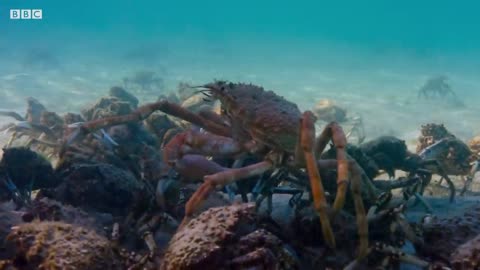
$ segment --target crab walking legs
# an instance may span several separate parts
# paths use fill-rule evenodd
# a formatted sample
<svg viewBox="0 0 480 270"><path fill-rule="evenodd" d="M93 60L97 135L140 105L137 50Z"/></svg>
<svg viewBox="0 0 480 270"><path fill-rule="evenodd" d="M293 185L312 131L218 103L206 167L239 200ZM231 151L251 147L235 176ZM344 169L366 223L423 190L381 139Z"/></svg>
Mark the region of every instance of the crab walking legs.
<svg viewBox="0 0 480 270"><path fill-rule="evenodd" d="M333 208L335 212L339 211L343 208L345 201L347 187L348 181L348 162L346 158L346 152L345 148L347 143L346 137L342 129L336 122L332 122L326 127L318 138L315 147L315 152L318 156L323 152L327 144L331 140L336 148L337 162L337 195L335 199ZM314 129L314 126L311 127Z"/></svg>
<svg viewBox="0 0 480 270"><path fill-rule="evenodd" d="M314 203L314 207L320 218L322 230L326 243L332 248L336 247L335 239L327 212L328 205L325 196L325 192L320 174L318 168L314 150L315 133L314 124L315 119L312 113L305 112L301 120L300 131L300 141L304 156L308 174L309 174L310 184Z"/></svg>
<svg viewBox="0 0 480 270"><path fill-rule="evenodd" d="M79 126L72 126L72 128L78 128L80 132L72 132L69 138L64 141L68 142L72 142L76 139L75 137L80 136L80 137L98 130L107 127L141 121L145 119L156 111L161 111L167 114L183 119L214 133L219 135L230 136L232 132L227 128L222 126L189 111L179 105L163 100L157 102L144 105L138 108L130 114L116 116L93 120L85 123Z"/></svg>
<svg viewBox="0 0 480 270"><path fill-rule="evenodd" d="M350 187L355 207L357 227L359 240L359 246L357 258L359 260L365 257L368 253L369 244L368 233L368 221L365 208L362 199L361 195L362 179L362 170L355 160L348 160L348 166L351 177L351 183ZM335 169L338 165L338 160L318 160L317 162L319 169Z"/></svg>
<svg viewBox="0 0 480 270"><path fill-rule="evenodd" d="M241 180L252 176L259 175L273 168L273 163L267 160L241 168L235 169L231 169L217 173L212 175L208 175L204 177L204 183L199 187L186 204L185 209L185 216L180 226L180 228L187 224L201 205L201 204L208 196L217 186L224 186L239 180Z"/></svg>

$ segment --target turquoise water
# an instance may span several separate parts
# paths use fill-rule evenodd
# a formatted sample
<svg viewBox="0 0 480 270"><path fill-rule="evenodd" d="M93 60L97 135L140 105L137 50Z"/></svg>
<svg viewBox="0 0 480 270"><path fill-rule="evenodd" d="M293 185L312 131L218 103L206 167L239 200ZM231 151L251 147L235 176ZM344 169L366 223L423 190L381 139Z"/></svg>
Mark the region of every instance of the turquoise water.
<svg viewBox="0 0 480 270"><path fill-rule="evenodd" d="M392 134L408 139L415 138L420 125L426 122L442 122L465 140L480 132L477 120L480 101L480 67L479 4L474 1L196 1L64 1L42 0L2 0L0 4L0 96L0 108L23 110L25 96L35 96L57 111L75 111L105 93L110 86L120 84L123 78L139 70L152 70L165 81L165 91L173 91L179 82L203 83L216 78L257 83L274 90L299 104L302 109L310 109L320 98L329 98L348 108L350 113L362 115L370 137L385 134ZM465 108L451 108L436 104L423 104L415 100L417 90L428 78L440 74L448 75L453 89L466 104ZM40 49L55 57L55 64L41 68L25 65L25 59L29 52ZM9 20L9 11L13 8L42 8L44 20ZM139 97L148 102L156 93Z"/></svg>
<svg viewBox="0 0 480 270"><path fill-rule="evenodd" d="M401 48L410 50L420 55L430 55L435 52L447 52L457 53L461 50L478 51L480 39L476 34L479 25L478 10L480 6L474 1L404 1L396 3L391 1L298 1L294 3L290 1L159 1L76 1L30 0L5 0L1 2L3 32L9 34L13 32L34 33L45 32L54 35L60 33L82 34L89 33L103 38L129 35L150 39L159 34L176 36L193 32L208 38L242 38L254 36L263 38L265 43L270 38L301 39L305 42L326 41L347 43L373 49ZM6 19L10 8L40 8L44 10L44 21L20 23Z"/></svg>
<svg viewBox="0 0 480 270"><path fill-rule="evenodd" d="M348 120L340 124L349 134L358 118L362 120L367 141L381 135L392 135L405 140L409 148L414 151L421 125L428 123L442 123L460 139L466 141L480 133L479 111L480 105L480 1L387 0L329 1L196 0L146 1L122 0L113 1L71 0L0 0L0 111L14 111L24 115L27 97L34 96L50 110L60 114L78 111L107 93L110 87L120 85L137 96L143 103L156 101L160 95L176 91L178 83L185 82L197 85L219 79L262 85L298 104L302 110L312 109L318 101L328 98L347 111ZM453 106L450 100L418 100L418 91L428 79L445 74L456 96L465 106ZM463 212L466 207L478 203L476 199L460 197L455 204L447 204L445 199L428 199L439 216ZM145 71L155 73L155 84L147 91L138 91L124 82ZM9 20L9 9L43 9L43 20ZM0 157L11 134L0 131ZM425 210L416 208L407 214L410 219L421 219ZM293 211L290 207L275 207L283 219L289 219L282 210ZM14 120L0 115L0 127ZM326 123L318 120L317 133ZM475 180L472 187L477 191L479 183Z"/></svg>

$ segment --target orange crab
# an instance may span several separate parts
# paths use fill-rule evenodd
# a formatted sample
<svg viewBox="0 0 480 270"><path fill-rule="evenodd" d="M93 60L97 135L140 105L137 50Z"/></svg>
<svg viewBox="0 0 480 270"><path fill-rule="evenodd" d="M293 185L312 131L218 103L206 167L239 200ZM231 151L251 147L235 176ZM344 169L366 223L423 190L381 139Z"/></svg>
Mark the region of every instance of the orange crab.
<svg viewBox="0 0 480 270"><path fill-rule="evenodd" d="M315 141L315 116L309 111L301 113L297 105L279 96L272 91L266 91L261 87L249 84L216 82L201 86L202 92L212 99L217 99L221 102L224 115L228 120L228 124L220 123L217 117L207 117L190 112L177 105L164 100L142 106L131 114L101 119L85 123L74 133L76 136L89 133L108 126L143 120L157 110L183 119L203 128L207 133L188 131L175 136L164 150L164 157L173 163L187 154L216 155L239 155L246 152L262 154L265 158L261 162L241 168L230 168L218 170L204 177L204 181L186 204L183 225L191 219L200 205L218 186L222 186L281 167L296 169L306 168L309 176L315 209L319 215L325 241L332 249L336 245L328 213L328 205L319 171L316 157L320 155L331 139L337 150L337 190L333 208L335 213L341 210L345 202L349 173L353 174L346 157L345 147L347 142L343 131L339 125L334 122L328 125ZM368 230L363 203L357 190L352 192L356 206L360 245L358 257L365 257L368 247ZM199 166L206 166L203 161L196 166L193 163L189 170L200 170ZM352 181L360 181L358 177L352 177ZM66 140L71 142L72 138Z"/></svg>

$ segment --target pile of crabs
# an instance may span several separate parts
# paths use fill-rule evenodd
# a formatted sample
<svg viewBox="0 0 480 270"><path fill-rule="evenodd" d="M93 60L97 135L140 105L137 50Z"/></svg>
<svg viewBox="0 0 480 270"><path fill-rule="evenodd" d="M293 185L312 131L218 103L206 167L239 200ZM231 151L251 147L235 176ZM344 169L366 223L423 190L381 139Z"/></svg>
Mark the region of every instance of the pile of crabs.
<svg viewBox="0 0 480 270"><path fill-rule="evenodd" d="M473 193L470 188L478 168L478 140L466 144L449 132L443 125L429 124L422 126L417 151L411 153L403 140L388 135L358 144L349 144L342 128L337 122L328 122L318 134L315 129L318 110L301 112L297 105L272 92L255 85L217 81L193 87L181 83L178 93L162 96L156 102L140 105L138 99L121 87L113 87L105 97L78 113L56 114L35 99L29 97L26 115L2 111L1 116L17 120L1 129L11 137L3 149L0 172L0 269L375 269L398 269L407 265L415 269L478 269L480 265L480 206L471 207L453 217L443 218L427 215L420 222L407 219L409 208L418 203L428 213L434 211L424 196L434 184L446 190L454 204L456 196ZM454 183L452 177L464 179L463 188Z"/></svg>

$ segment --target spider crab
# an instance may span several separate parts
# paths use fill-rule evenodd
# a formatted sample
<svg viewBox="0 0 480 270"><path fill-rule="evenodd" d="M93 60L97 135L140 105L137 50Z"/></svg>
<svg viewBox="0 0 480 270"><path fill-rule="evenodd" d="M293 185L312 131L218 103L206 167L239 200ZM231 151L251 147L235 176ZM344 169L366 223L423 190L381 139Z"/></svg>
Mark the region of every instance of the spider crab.
<svg viewBox="0 0 480 270"><path fill-rule="evenodd" d="M322 231L326 243L333 249L336 245L330 219L344 207L350 173L352 177L352 191L356 211L359 235L359 245L358 258L363 258L368 250L368 228L365 211L360 193L360 178L355 176L347 158L345 147L347 143L345 135L341 127L335 122L330 123L315 140L315 124L316 119L312 112L307 111L302 114L297 105L279 96L272 91L266 91L261 87L249 84L216 81L199 87L200 91L210 98L219 100L222 106L223 115L197 114L188 111L178 105L162 100L142 106L130 114L105 118L87 122L78 127L71 136L80 137L105 127L143 120L157 110L182 119L203 128L206 132L198 132L188 131L177 135L164 147L164 157L171 162L187 154L199 154L207 156L221 155L236 156L245 153L253 153L263 156L263 161L246 167L218 170L204 176L203 182L185 205L185 216L180 228L191 220L203 201L219 186L223 186L256 175L279 168L296 169L306 168L309 178L314 207L320 218ZM319 171L324 162L317 162L316 157L322 153L331 140L336 148L336 161L327 163L337 166L337 190L333 208L333 216L326 212L329 208ZM205 164L204 159L201 164L192 164L189 171L201 170ZM74 138L70 137L65 140L71 143Z"/></svg>

